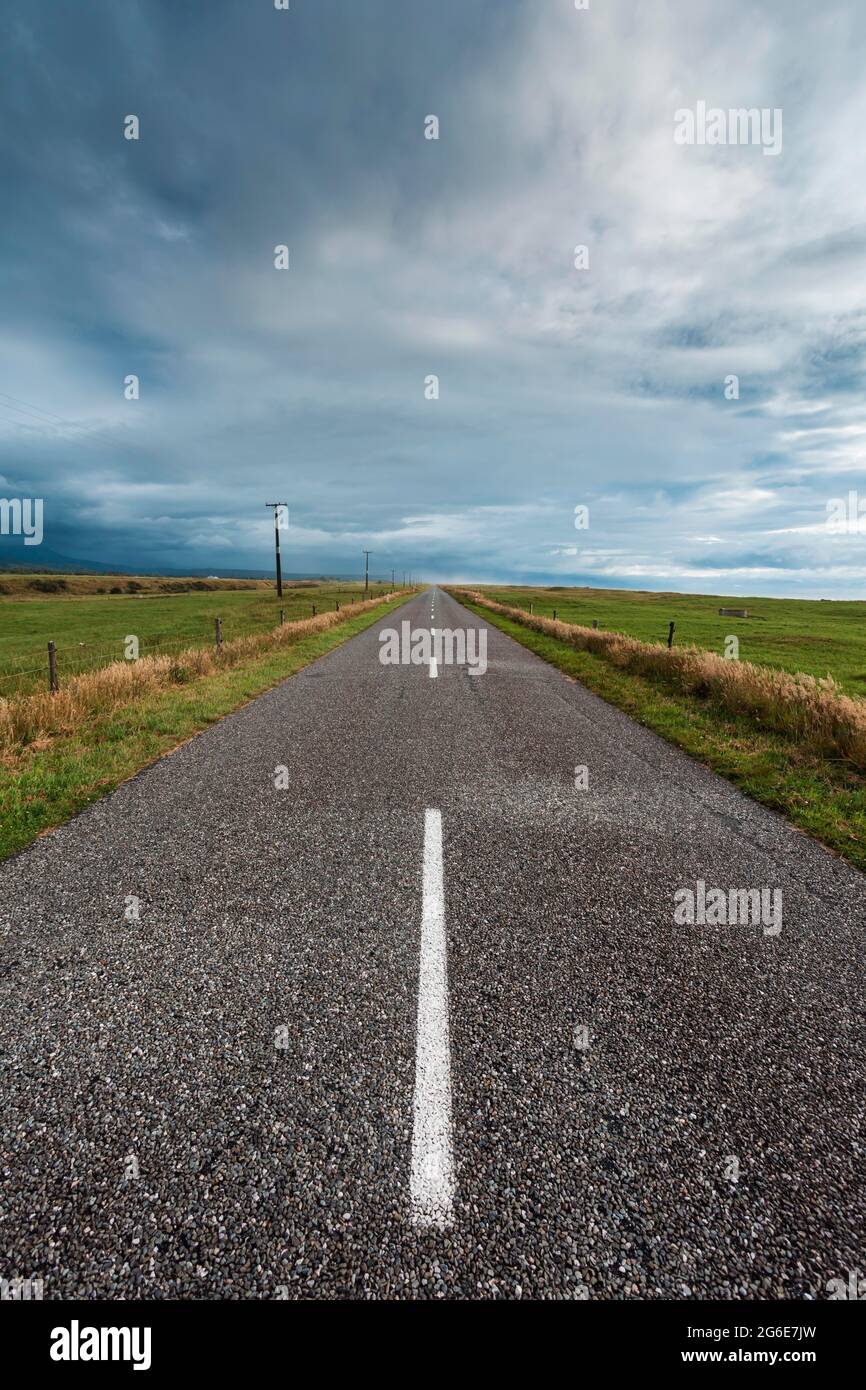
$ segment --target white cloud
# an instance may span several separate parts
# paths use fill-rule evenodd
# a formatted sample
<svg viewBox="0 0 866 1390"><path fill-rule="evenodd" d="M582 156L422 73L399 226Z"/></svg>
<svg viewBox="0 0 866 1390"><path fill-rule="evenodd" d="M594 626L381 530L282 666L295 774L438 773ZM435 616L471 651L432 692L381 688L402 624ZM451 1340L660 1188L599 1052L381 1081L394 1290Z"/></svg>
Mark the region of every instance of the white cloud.
<svg viewBox="0 0 866 1390"><path fill-rule="evenodd" d="M385 24L386 9L371 0L335 25L298 17L292 51L275 55L239 7L213 15L202 62L186 68L169 20L157 25L144 9L115 26L104 78L109 104L132 86L151 107L141 148L107 154L99 108L88 140L90 54L83 40L79 70L64 23L28 19L30 39L73 111L62 124L42 89L15 89L15 120L32 105L21 164L40 178L9 199L10 243L26 249L11 267L10 327L0 342L4 390L49 414L0 409L3 472L23 493L51 489L70 532L119 557L128 545L209 544L243 564L270 563L266 497L289 496L292 564L312 569L355 556L360 544L438 573L602 574L614 581L747 579L788 589L823 583L844 592L857 583L858 555L835 546L822 524L826 500L862 473L866 409L859 386L866 357L866 228L859 194L866 172L866 94L860 69L866 14L857 0L844 0L832 17L805 0L778 6L745 0L684 0L660 6L498 6L495 24L451 2L406 24ZM777 160L750 148L682 148L673 143L673 112L702 98L716 105L784 107L785 149ZM418 101L440 107L443 137L435 147L418 133ZM221 58L242 49L250 56L226 106ZM575 504L591 505L591 548L573 544ZM125 404L120 386L127 372L141 373L142 401ZM273 245L291 244L291 271L273 270ZM440 401L423 400L426 374L440 376ZM576 244L590 247L590 270L573 268ZM727 374L740 377L740 400L724 400ZM322 83L336 70L346 75L321 104Z"/></svg>

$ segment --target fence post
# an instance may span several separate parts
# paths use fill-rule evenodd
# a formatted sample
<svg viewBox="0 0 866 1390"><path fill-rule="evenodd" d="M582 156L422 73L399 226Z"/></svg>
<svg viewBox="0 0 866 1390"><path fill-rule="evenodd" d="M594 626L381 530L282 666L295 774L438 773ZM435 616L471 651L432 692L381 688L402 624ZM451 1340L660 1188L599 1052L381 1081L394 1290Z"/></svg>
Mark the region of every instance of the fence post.
<svg viewBox="0 0 866 1390"><path fill-rule="evenodd" d="M598 628L598 620L593 618L592 623L592 628L595 630L599 629Z"/></svg>
<svg viewBox="0 0 866 1390"><path fill-rule="evenodd" d="M222 643L221 620L218 616L215 619L215 643L218 654L220 652Z"/></svg>
<svg viewBox="0 0 866 1390"><path fill-rule="evenodd" d="M58 684L56 654L56 646L54 641L48 641L48 648L49 672L50 690L52 694L57 692L59 688Z"/></svg>
<svg viewBox="0 0 866 1390"><path fill-rule="evenodd" d="M557 611L554 607L553 612L553 620L556 621L556 617Z"/></svg>
<svg viewBox="0 0 866 1390"><path fill-rule="evenodd" d="M337 599L335 605L335 612L339 613L340 609L340 606L339 599Z"/></svg>
<svg viewBox="0 0 866 1390"><path fill-rule="evenodd" d="M668 649L671 649L673 644L675 627L675 624L672 620L669 625L669 632L667 642Z"/></svg>
<svg viewBox="0 0 866 1390"><path fill-rule="evenodd" d="M280 608L279 612L280 616L280 625L284 625L284 608Z"/></svg>
<svg viewBox="0 0 866 1390"><path fill-rule="evenodd" d="M312 615L315 617L317 614L317 609L315 604L313 604L312 607Z"/></svg>
<svg viewBox="0 0 866 1390"><path fill-rule="evenodd" d="M533 604L534 603L530 602L529 607L529 614L532 615L533 613Z"/></svg>

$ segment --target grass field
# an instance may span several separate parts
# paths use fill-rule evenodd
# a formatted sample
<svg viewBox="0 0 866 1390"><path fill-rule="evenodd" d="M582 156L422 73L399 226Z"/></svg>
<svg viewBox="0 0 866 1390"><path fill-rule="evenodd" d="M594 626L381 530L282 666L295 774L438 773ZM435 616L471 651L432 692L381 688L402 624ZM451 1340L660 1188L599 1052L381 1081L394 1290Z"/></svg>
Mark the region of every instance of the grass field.
<svg viewBox="0 0 866 1390"><path fill-rule="evenodd" d="M37 598L50 594L72 598L144 593L151 594L237 590L268 590L274 588L274 581L261 579L183 577L56 573L47 571L35 572L0 570L0 595L21 600ZM314 585L320 581L291 581L298 586Z"/></svg>
<svg viewBox="0 0 866 1390"><path fill-rule="evenodd" d="M724 776L756 800L784 814L794 824L866 871L866 775L850 758L817 751L818 740L784 733L784 719L757 718L737 705L735 688L731 693L731 707L713 697L711 688L686 694L663 675L664 661L658 662L658 678L623 668L602 653L581 649L549 632L537 631L508 616L473 603L462 589L452 590L461 602L565 673ZM752 606L765 614L767 649L778 654L774 667L793 672L809 669L809 626L819 626L809 615L830 606L783 600L719 600L694 596L634 595L608 591L569 591L486 587L484 598L527 610L532 601L534 614L580 623L584 626L606 610L610 632L615 629L648 640L665 640L666 626L658 633L658 617L678 621L672 602L679 597L685 612L693 612L691 639L697 643L697 631L712 634L714 618L708 606ZM843 616L828 614L826 635L836 633L821 650L834 652L833 662L811 667L816 676L831 670L844 688L858 694L854 642L846 637ZM833 609L860 612L863 604L832 604ZM797 632L795 619L800 612L803 631ZM718 654L709 637L702 645ZM779 637L788 636L788 645L779 646ZM788 653L784 661L777 660L780 650ZM752 620L740 620L737 631ZM751 659L760 663L761 656L753 652ZM738 620L722 619L725 626ZM632 613L637 620L625 625Z"/></svg>
<svg viewBox="0 0 866 1390"><path fill-rule="evenodd" d="M866 601L828 601L731 597L581 588L537 588L498 586L474 586L492 600L527 610L531 602L534 613L587 626L597 619L601 630L620 632L647 642L666 642L669 622L675 623L675 644L692 644L723 656L727 636L738 637L740 659L795 673L800 671L820 678L830 673L846 693L866 697ZM749 618L719 617L719 607L747 608Z"/></svg>
<svg viewBox="0 0 866 1390"><path fill-rule="evenodd" d="M214 642L215 618L220 617L224 640L270 629L279 623L279 609L284 608L286 622L328 610L363 596L363 584L302 582L284 586L283 600L278 599L274 584L266 581L209 581L120 576L17 575L0 573L0 697L46 687L48 676L47 642L53 639L57 648L58 677L62 685L64 677L104 666L123 657L126 637L133 635L139 639L139 655L146 656ZM384 592L383 586L371 586L370 597ZM124 592L113 594L111 588L122 588Z"/></svg>

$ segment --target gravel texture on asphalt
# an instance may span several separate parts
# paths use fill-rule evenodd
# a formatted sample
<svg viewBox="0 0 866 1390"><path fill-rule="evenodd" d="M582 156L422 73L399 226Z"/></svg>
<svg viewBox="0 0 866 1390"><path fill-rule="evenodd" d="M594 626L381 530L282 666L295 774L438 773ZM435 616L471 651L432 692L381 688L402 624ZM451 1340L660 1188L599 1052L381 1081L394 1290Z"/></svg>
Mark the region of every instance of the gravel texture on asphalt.
<svg viewBox="0 0 866 1390"><path fill-rule="evenodd" d="M827 1281L864 1267L861 1157L864 876L436 590L435 625L487 631L488 672L380 664L378 632L406 620L430 628L430 590L148 769L0 868L1 1275L42 1277L46 1298L825 1298ZM408 1212L425 808L442 810L456 1193L452 1228L415 1230ZM785 913L778 937L757 926L676 925L673 894L702 880L714 888L781 888ZM589 788L575 789L577 765L588 768Z"/></svg>

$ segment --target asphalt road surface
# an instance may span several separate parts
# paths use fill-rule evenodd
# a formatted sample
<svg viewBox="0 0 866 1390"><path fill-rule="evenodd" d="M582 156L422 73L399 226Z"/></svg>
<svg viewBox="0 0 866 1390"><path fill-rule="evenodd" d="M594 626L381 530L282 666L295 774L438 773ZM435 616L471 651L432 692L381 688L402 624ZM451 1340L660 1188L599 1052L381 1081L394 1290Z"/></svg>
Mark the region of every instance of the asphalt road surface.
<svg viewBox="0 0 866 1390"><path fill-rule="evenodd" d="M436 590L427 593L193 740L0 868L2 1127L0 1143L0 1275L43 1278L45 1298L826 1298L827 1282L864 1269L861 1058L864 877ZM487 629L489 668L381 664L379 631L406 619L428 629L431 625ZM712 887L781 889L783 926L676 924L674 894L701 881Z"/></svg>

